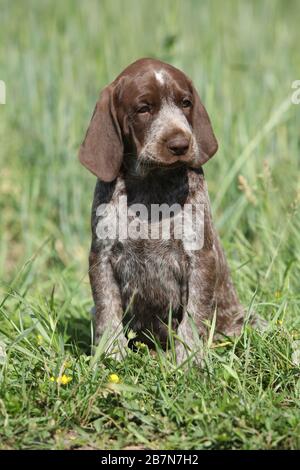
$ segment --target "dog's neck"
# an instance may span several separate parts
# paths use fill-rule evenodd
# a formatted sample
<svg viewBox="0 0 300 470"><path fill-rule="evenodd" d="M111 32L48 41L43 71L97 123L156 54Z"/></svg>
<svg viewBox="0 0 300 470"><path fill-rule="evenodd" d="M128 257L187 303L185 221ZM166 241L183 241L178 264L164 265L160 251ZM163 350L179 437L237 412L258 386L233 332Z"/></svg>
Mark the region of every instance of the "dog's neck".
<svg viewBox="0 0 300 470"><path fill-rule="evenodd" d="M171 205L176 203L182 205L184 204L189 194L188 169L186 166L182 166L175 168L163 168L159 167L150 169L146 172L133 172L132 169L124 168L123 172L127 196L129 205L138 203L148 206L152 204L166 204ZM202 169L194 170L198 173L202 173Z"/></svg>

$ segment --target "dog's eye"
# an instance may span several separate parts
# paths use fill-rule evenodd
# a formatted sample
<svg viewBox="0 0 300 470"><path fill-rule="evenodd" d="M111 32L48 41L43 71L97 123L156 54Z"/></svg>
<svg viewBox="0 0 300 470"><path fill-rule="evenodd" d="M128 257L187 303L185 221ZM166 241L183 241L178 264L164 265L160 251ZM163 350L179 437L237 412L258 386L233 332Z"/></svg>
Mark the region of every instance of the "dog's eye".
<svg viewBox="0 0 300 470"><path fill-rule="evenodd" d="M138 108L137 112L140 114L143 114L148 113L152 110L151 109L150 105L142 105L142 106Z"/></svg>
<svg viewBox="0 0 300 470"><path fill-rule="evenodd" d="M192 107L192 102L188 99L183 99L182 102L182 107L184 108L188 108Z"/></svg>

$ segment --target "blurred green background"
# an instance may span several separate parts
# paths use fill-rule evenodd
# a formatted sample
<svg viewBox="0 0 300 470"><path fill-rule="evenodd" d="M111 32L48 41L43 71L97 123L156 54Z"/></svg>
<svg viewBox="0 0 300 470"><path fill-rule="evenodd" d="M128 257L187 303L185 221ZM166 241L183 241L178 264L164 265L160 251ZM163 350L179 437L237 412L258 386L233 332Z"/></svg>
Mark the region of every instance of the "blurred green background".
<svg viewBox="0 0 300 470"><path fill-rule="evenodd" d="M76 286L75 294L81 293L80 300L91 304L87 275L87 258L90 237L89 214L95 180L77 161L77 153L99 92L110 81L127 65L138 58L146 56L161 58L184 70L194 81L211 117L220 146L218 153L205 167L215 220L226 247L242 299L249 303L253 292L274 294L288 288L296 294L299 276L299 218L296 211L299 204L299 142L300 106L291 104L292 84L299 76L300 55L299 2L273 0L255 1L155 0L49 1L19 0L12 2L1 0L0 59L0 78L7 83L7 104L0 107L1 219L0 265L4 286L12 282L26 262L25 275L17 280L19 288L47 295L55 283L58 296Z"/></svg>
<svg viewBox="0 0 300 470"><path fill-rule="evenodd" d="M300 230L299 214L300 194L299 172L300 128L300 107L291 103L293 81L300 79L300 3L296 0L87 0L0 0L0 79L6 82L7 103L0 106L0 201L1 217L0 240L0 286L3 297L1 304L0 332L5 343L14 345L25 338L28 350L16 350L14 373L19 370L21 376L8 375L4 392L16 388L7 412L21 419L18 406L33 406L28 398L35 375L30 370L33 353L50 369L53 361L60 361L64 351L62 338L52 341L47 354L23 332L23 312L34 313L51 328L53 311L62 324L65 341L76 339L87 348L90 343L89 312L92 302L87 273L87 261L90 239L90 210L95 180L78 162L77 153L84 136L99 91L130 63L141 57L155 57L179 67L192 78L210 115L220 145L218 153L205 167L215 222L221 235L239 294L247 307L252 301L260 313L268 319L280 318L288 328L299 328ZM267 349L257 342L257 348L264 357L267 371L274 353L270 342ZM75 408L69 415L70 423L79 414L74 395L65 403ZM198 388L191 393L186 416L193 410ZM62 406L50 403L49 412L52 417ZM20 380L23 384L20 404L15 404ZM295 432L294 441L284 440L284 446L295 446L298 438ZM250 426L266 426L264 417ZM18 328L8 322L7 318L19 319ZM250 403L255 403L256 391L253 385L253 395L248 397ZM268 446L267 431L262 431L264 445ZM211 404L215 396L215 385L208 400ZM275 395L271 393L269 405L271 410ZM272 411L276 423L277 404ZM180 447L181 429L176 446ZM85 413L83 423L90 422ZM38 397L35 411L41 405ZM217 410L210 408L212 418ZM46 330L41 330L48 342ZM291 421L285 421L288 431ZM254 364L254 382L257 375Z"/></svg>

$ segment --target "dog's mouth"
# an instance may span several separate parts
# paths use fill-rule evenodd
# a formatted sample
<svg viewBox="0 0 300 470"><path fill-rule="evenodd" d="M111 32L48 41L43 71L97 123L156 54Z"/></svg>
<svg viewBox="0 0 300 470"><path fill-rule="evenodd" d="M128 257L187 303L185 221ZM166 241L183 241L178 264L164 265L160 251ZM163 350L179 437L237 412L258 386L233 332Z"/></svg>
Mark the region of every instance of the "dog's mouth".
<svg viewBox="0 0 300 470"><path fill-rule="evenodd" d="M158 173L158 174L170 172L173 170L179 169L187 165L183 162L178 160L174 162L168 163L164 161L157 159L144 159L139 161L136 167L136 173L142 177L149 176L147 175L152 174Z"/></svg>
<svg viewBox="0 0 300 470"><path fill-rule="evenodd" d="M177 160L173 162L168 163L162 160L158 159L144 159L139 162L139 166L140 166L146 169L153 169L157 168L172 169L177 168L182 166L186 163L183 161Z"/></svg>
<svg viewBox="0 0 300 470"><path fill-rule="evenodd" d="M156 170L167 171L183 167L199 168L201 165L193 155L185 155L187 156L176 158L171 158L167 160L155 157L151 157L145 156L137 160L136 168L144 173L149 172Z"/></svg>
<svg viewBox="0 0 300 470"><path fill-rule="evenodd" d="M185 155L184 158L179 157L177 158L173 157L169 158L159 158L152 155L146 154L140 155L137 157L132 154L126 154L127 157L123 164L126 172L128 176L135 177L145 177L150 174L161 173L167 173L167 172L186 167L199 168L199 166L197 163L197 158L193 157L193 155Z"/></svg>

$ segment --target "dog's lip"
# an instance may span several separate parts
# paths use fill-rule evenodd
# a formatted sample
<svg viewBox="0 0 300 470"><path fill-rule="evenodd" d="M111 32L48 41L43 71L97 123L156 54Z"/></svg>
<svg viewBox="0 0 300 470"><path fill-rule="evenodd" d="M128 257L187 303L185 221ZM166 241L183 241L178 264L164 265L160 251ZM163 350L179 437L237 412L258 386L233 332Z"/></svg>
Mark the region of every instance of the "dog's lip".
<svg viewBox="0 0 300 470"><path fill-rule="evenodd" d="M188 166L192 163L192 160L190 161L181 160L177 159L175 161L168 163L164 161L157 159L146 159L148 160L144 160L139 164L143 167L149 169L162 168L167 170L168 169L172 169L181 167L185 165Z"/></svg>

